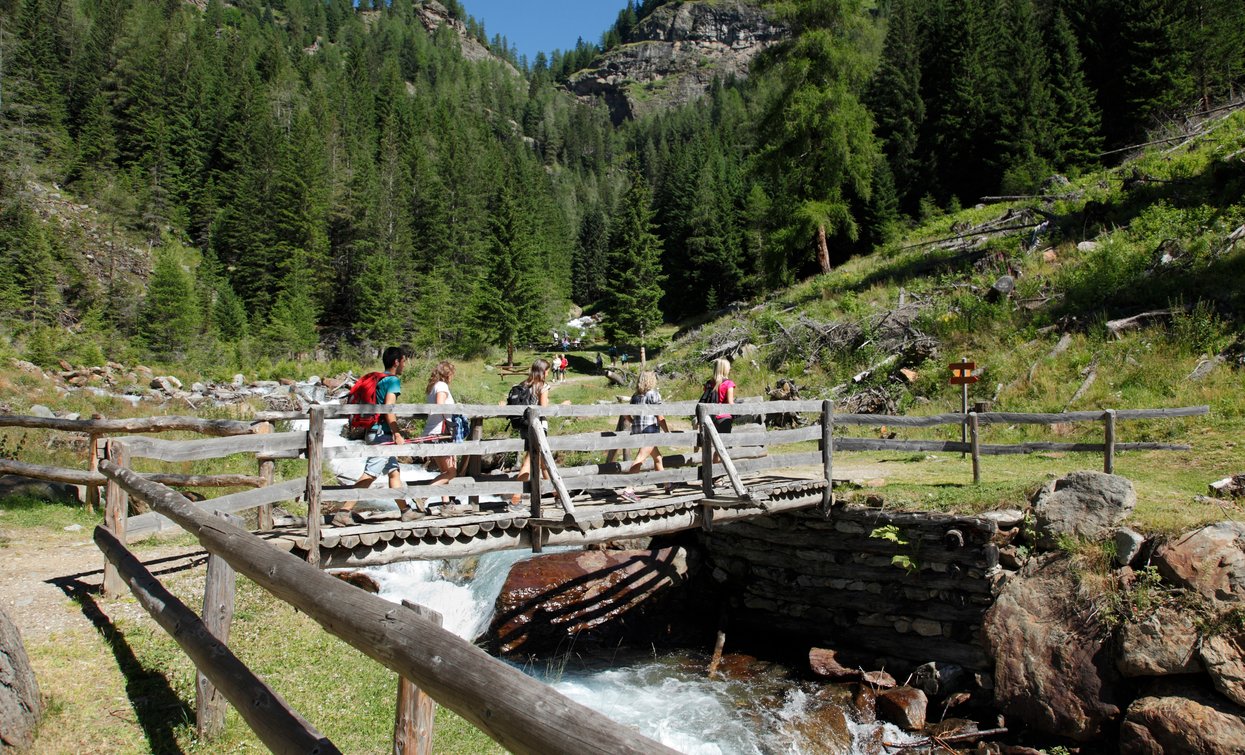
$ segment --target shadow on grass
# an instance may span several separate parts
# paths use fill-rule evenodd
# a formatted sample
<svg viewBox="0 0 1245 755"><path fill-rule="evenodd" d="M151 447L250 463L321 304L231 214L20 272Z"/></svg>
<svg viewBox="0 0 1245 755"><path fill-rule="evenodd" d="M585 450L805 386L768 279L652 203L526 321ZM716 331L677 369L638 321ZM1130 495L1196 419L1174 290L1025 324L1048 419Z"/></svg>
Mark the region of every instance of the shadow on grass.
<svg viewBox="0 0 1245 755"><path fill-rule="evenodd" d="M136 656L126 636L100 607L98 599L101 587L82 580L87 577L102 575L102 569L47 580L77 604L84 615L108 644L126 683L126 693L152 753L183 753L176 736L178 727L196 720L192 704L183 701L171 687L162 669L146 667ZM157 573L169 574L195 567L205 558L204 553L151 560L148 565L172 562L179 562Z"/></svg>

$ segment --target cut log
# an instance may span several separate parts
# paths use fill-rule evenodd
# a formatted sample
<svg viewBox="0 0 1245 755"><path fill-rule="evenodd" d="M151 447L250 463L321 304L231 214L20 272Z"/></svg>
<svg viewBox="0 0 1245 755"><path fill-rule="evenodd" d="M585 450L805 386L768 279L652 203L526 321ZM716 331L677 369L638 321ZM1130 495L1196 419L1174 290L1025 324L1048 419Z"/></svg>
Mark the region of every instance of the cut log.
<svg viewBox="0 0 1245 755"><path fill-rule="evenodd" d="M1168 309L1164 310L1156 310L1145 312L1130 317L1107 321L1106 328L1114 338L1120 338L1123 333L1138 329L1147 324L1160 320L1168 320L1181 311L1180 309Z"/></svg>

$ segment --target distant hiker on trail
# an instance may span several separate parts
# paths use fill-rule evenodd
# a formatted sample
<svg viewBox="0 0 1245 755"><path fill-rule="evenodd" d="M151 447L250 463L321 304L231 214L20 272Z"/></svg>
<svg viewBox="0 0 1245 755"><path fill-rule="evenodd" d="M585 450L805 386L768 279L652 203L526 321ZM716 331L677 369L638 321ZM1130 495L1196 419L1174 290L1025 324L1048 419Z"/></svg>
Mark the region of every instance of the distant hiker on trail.
<svg viewBox="0 0 1245 755"><path fill-rule="evenodd" d="M402 347L392 346L385 349L382 356L385 373L370 373L357 380L348 397L348 403L389 405L395 404L401 392L400 377L404 370L408 356ZM404 444L405 440L399 430L396 416L390 412L382 415L363 415L363 421L372 423L365 430L364 439L369 445L390 444ZM389 488L404 487L396 457L370 457L365 460L364 473L353 486L358 489L367 488L382 474L387 475ZM355 523L353 509L358 501L346 501L334 515L330 522L332 526L348 526ZM403 522L421 518L424 513L407 505L405 500L396 500Z"/></svg>
<svg viewBox="0 0 1245 755"><path fill-rule="evenodd" d="M566 354L564 352L559 359L559 381L565 380L566 375L569 365L569 361Z"/></svg>
<svg viewBox="0 0 1245 755"><path fill-rule="evenodd" d="M616 366L617 362L618 355L618 351L615 345L611 345L608 349L609 357L610 357L611 367Z"/></svg>
<svg viewBox="0 0 1245 755"><path fill-rule="evenodd" d="M662 398L656 387L657 377L655 371L644 371L638 376L637 386L630 403L634 405L656 405L662 403ZM633 415L630 434L652 434L669 431L665 416L656 414ZM627 471L628 475L642 472L644 459L652 455L654 470L660 472L664 470L662 456L657 446L639 448L631 466ZM628 487L619 492L620 497L631 502L640 502L632 487ZM663 486L668 494L674 485L668 482Z"/></svg>
<svg viewBox="0 0 1245 755"><path fill-rule="evenodd" d="M561 356L553 355L550 360L552 376L554 381L560 381L561 377Z"/></svg>
<svg viewBox="0 0 1245 755"><path fill-rule="evenodd" d="M426 387L426 404L451 405L455 403L449 385L455 374L455 365L449 361L441 361L431 370ZM455 422L452 415L441 413L434 413L429 415L423 431L424 436L444 436L447 441L455 440ZM435 485L448 483L457 476L456 461L455 456L434 456L434 460L440 474L429 484Z"/></svg>
<svg viewBox="0 0 1245 755"><path fill-rule="evenodd" d="M527 378L510 389L506 402L508 405L529 406L534 405L543 407L548 405L548 386L546 379L551 366L546 360L537 358L533 363ZM516 480L527 481L530 477L530 460L528 452L523 454ZM512 426L524 436L529 428L525 415L509 419ZM521 511L522 493L516 493L511 496L510 508L515 511Z"/></svg>
<svg viewBox="0 0 1245 755"><path fill-rule="evenodd" d="M595 362L596 370L599 374L603 372L603 359L600 351L597 351L595 358Z"/></svg>

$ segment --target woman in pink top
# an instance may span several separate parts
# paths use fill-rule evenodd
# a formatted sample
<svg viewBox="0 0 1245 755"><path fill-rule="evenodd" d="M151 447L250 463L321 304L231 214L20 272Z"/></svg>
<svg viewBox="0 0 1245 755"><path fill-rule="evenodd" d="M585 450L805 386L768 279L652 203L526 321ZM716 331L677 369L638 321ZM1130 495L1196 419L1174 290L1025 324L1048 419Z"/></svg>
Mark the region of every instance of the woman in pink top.
<svg viewBox="0 0 1245 755"><path fill-rule="evenodd" d="M723 357L715 360L713 380L713 389L715 394L713 403L724 404L733 404L735 400L735 384L729 378L731 362ZM712 419L715 427L719 433L730 433L733 425L733 415L729 413L713 415Z"/></svg>

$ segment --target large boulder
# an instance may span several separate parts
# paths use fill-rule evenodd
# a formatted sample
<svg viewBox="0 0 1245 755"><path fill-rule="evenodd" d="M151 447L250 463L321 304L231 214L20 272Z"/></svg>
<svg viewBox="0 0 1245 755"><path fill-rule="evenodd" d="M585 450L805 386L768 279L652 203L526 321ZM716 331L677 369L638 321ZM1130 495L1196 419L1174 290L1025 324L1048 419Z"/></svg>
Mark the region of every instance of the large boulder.
<svg viewBox="0 0 1245 755"><path fill-rule="evenodd" d="M1124 676L1131 677L1196 673L1202 668L1197 651L1199 633L1192 614L1169 606L1162 606L1140 621L1124 625L1121 631L1121 639L1117 667Z"/></svg>
<svg viewBox="0 0 1245 755"><path fill-rule="evenodd" d="M1210 599L1224 601L1238 601L1245 597L1245 522L1225 521L1206 526L1162 544L1155 552L1155 562L1163 578L1177 585L1196 591Z"/></svg>
<svg viewBox="0 0 1245 755"><path fill-rule="evenodd" d="M1238 629L1232 631L1211 634L1203 639L1200 650L1202 661L1210 675L1214 688L1238 705L1245 706L1245 633Z"/></svg>
<svg viewBox="0 0 1245 755"><path fill-rule="evenodd" d="M1077 580L1068 557L1051 554L1030 560L1015 577L1009 580L984 619L986 646L995 660L995 701L1005 714L1022 720L1038 731L1081 741L1095 740L1103 734L1105 726L1120 715L1116 691L1117 677L1108 647L1111 633L1097 621L1091 603L1078 597Z"/></svg>
<svg viewBox="0 0 1245 755"><path fill-rule="evenodd" d="M19 632L4 610L0 607L0 752L9 749L22 750L32 745L35 727L43 710L37 682L28 660Z"/></svg>
<svg viewBox="0 0 1245 755"><path fill-rule="evenodd" d="M689 574L688 553L682 548L663 548L643 551L583 551L552 554L523 561L513 565L496 603L494 617L489 633L489 643L497 652L509 654L521 650L527 654L556 649L570 638L587 639L587 633L594 630L599 633L608 625L616 625L638 614L656 599L668 597L687 580Z"/></svg>
<svg viewBox="0 0 1245 755"><path fill-rule="evenodd" d="M1120 476L1085 470L1074 472L1045 486L1034 499L1034 506L1039 546L1045 549L1057 548L1061 535L1095 541L1111 536L1116 528L1131 514L1136 504L1136 494L1130 480Z"/></svg>
<svg viewBox="0 0 1245 755"><path fill-rule="evenodd" d="M1176 682L1164 680L1146 695L1137 699L1129 706L1126 717L1120 729L1119 748L1120 755L1162 755L1169 753L1216 755L1220 753L1245 752L1245 718L1242 710L1202 687L1187 681Z"/></svg>

